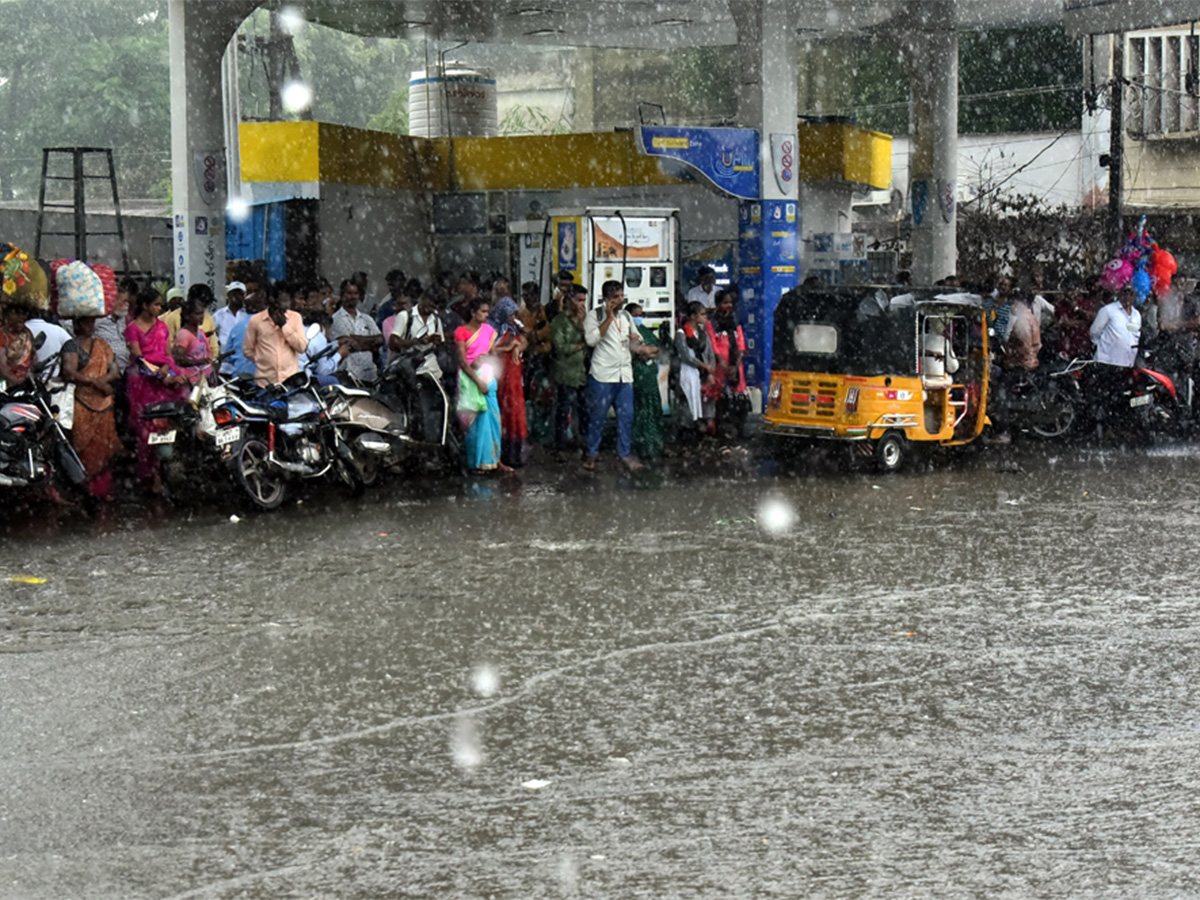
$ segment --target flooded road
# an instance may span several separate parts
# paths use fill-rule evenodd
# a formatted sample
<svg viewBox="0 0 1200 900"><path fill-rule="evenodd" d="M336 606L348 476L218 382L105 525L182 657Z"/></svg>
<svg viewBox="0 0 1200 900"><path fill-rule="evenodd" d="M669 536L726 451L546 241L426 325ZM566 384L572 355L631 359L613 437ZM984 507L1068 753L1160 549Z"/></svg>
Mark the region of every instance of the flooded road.
<svg viewBox="0 0 1200 900"><path fill-rule="evenodd" d="M1195 896L1200 890L1194 823L1200 819L1200 554L1200 448L1186 447L1148 453L1018 452L1002 467L983 455L923 474L629 478L552 471L509 482L439 483L420 492L397 481L361 502L333 498L231 523L228 510L124 513L107 524L9 528L1 576L40 575L46 584L0 583L0 898L662 898ZM764 500L795 512L794 527L770 534L758 521Z"/></svg>

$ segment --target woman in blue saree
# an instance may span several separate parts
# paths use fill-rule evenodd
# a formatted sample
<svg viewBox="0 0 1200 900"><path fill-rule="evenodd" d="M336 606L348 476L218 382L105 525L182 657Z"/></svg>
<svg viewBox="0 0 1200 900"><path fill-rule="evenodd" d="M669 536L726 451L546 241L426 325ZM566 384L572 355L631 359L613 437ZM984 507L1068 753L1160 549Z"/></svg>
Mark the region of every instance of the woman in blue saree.
<svg viewBox="0 0 1200 900"><path fill-rule="evenodd" d="M496 362L487 355L496 342L497 332L487 322L490 309L488 301L477 297L468 305L468 321L454 332L460 362L457 409L465 435L466 465L474 472L489 472L507 468L500 463L501 435Z"/></svg>

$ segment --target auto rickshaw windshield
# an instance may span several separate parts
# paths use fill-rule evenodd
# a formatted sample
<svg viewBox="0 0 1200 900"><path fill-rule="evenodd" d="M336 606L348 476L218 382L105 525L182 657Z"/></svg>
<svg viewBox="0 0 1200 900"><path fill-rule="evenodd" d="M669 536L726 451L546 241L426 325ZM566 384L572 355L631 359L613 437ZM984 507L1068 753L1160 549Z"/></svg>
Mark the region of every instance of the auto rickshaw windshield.
<svg viewBox="0 0 1200 900"><path fill-rule="evenodd" d="M779 371L800 371L863 376L917 374L916 330L916 308L912 302L893 303L887 295L876 288L856 291L816 292L791 292L783 297L775 313L772 369Z"/></svg>

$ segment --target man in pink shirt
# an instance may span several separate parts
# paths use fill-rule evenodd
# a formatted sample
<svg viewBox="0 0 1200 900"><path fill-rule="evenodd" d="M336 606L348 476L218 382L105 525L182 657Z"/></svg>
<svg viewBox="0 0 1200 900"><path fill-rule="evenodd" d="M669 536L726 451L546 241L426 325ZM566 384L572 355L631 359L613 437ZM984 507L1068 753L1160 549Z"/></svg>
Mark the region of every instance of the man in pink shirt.
<svg viewBox="0 0 1200 900"><path fill-rule="evenodd" d="M256 364L256 382L262 387L282 383L298 372L298 356L307 349L308 343L301 314L286 308L286 303L274 296L269 300L267 309L252 316L247 324L245 339L243 343L243 355Z"/></svg>

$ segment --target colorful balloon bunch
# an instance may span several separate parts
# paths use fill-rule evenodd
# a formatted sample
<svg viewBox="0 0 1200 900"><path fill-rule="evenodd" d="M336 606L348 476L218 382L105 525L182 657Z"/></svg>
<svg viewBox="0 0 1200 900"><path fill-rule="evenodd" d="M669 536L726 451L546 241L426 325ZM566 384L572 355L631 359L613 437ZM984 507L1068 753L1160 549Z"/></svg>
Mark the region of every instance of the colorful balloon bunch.
<svg viewBox="0 0 1200 900"><path fill-rule="evenodd" d="M1152 291L1160 297L1169 290L1172 278L1178 267L1173 256L1157 244L1145 229L1146 222L1143 216L1136 231L1128 237L1118 256L1107 263L1101 277L1101 284L1105 290L1115 292L1128 285L1135 291L1139 304L1143 303Z"/></svg>

